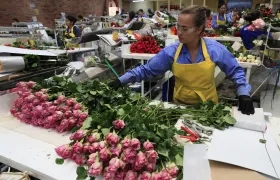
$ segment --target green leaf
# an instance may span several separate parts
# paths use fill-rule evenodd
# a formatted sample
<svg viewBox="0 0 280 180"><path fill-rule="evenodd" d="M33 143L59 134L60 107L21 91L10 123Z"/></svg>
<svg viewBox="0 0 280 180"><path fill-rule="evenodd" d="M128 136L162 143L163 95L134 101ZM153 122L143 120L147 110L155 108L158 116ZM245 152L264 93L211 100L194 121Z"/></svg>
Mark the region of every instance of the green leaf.
<svg viewBox="0 0 280 180"><path fill-rule="evenodd" d="M33 63L31 67L35 68L36 67L39 65L37 63Z"/></svg>
<svg viewBox="0 0 280 180"><path fill-rule="evenodd" d="M56 158L55 162L57 163L55 164L62 165L64 163L64 159L58 158Z"/></svg>
<svg viewBox="0 0 280 180"><path fill-rule="evenodd" d="M73 133L80 129L80 127L76 126L74 127L69 131L72 133Z"/></svg>
<svg viewBox="0 0 280 180"><path fill-rule="evenodd" d="M175 157L176 161L176 165L179 166L183 166L183 156L182 155L178 153Z"/></svg>
<svg viewBox="0 0 280 180"><path fill-rule="evenodd" d="M79 92L83 92L83 88L82 85L78 85L77 88L78 93Z"/></svg>
<svg viewBox="0 0 280 180"><path fill-rule="evenodd" d="M232 116L227 115L223 117L223 121L231 125L233 125L237 122L236 121Z"/></svg>
<svg viewBox="0 0 280 180"><path fill-rule="evenodd" d="M89 128L90 127L92 122L92 118L90 117L86 117L88 118L84 121L81 129L85 129L84 130Z"/></svg>
<svg viewBox="0 0 280 180"><path fill-rule="evenodd" d="M87 170L84 168L86 167L80 166L78 168L77 166L76 173L78 177L75 179L80 180L85 180L87 177Z"/></svg>
<svg viewBox="0 0 280 180"><path fill-rule="evenodd" d="M117 115L122 116L126 113L125 112L123 108L119 109L118 108Z"/></svg>
<svg viewBox="0 0 280 180"><path fill-rule="evenodd" d="M266 140L264 139L260 139L259 142L265 144L266 142Z"/></svg>
<svg viewBox="0 0 280 180"><path fill-rule="evenodd" d="M108 128L105 128L101 129L101 131L104 136L108 134L110 131L110 129Z"/></svg>
<svg viewBox="0 0 280 180"><path fill-rule="evenodd" d="M161 148L157 151L159 152L157 153L163 156L168 158L168 151L165 149Z"/></svg>
<svg viewBox="0 0 280 180"><path fill-rule="evenodd" d="M91 96L92 95L96 95L98 93L95 91L90 91Z"/></svg>

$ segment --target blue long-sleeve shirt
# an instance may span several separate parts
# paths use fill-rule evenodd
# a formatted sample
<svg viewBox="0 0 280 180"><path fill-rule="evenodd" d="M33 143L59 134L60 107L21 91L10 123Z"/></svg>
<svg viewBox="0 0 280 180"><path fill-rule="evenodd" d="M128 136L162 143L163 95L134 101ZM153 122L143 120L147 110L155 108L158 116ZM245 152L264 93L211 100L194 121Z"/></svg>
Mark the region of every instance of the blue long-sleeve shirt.
<svg viewBox="0 0 280 180"><path fill-rule="evenodd" d="M232 79L236 86L238 95L250 95L251 87L246 81L245 74L243 69L238 63L236 59L226 48L226 47L214 40L204 39L211 59L226 75ZM179 41L165 48L147 62L147 64L139 66L127 72L119 78L122 84L125 84L137 82L141 82L141 80L148 80L154 76L163 75L166 71L171 70L174 59L175 53L179 45ZM177 63L184 64L190 64L192 63L190 54L186 46L183 46L180 54L178 58ZM204 61L204 58L201 45L197 53L194 63L198 63Z"/></svg>
<svg viewBox="0 0 280 180"><path fill-rule="evenodd" d="M140 17L141 18L149 18L149 16L145 14L143 16L139 15L137 16L136 21L138 21Z"/></svg>
<svg viewBox="0 0 280 180"><path fill-rule="evenodd" d="M217 23L217 17L218 15L218 19L222 21L226 21L226 23L230 23L232 22L231 15L230 13L226 14L225 13L225 17L223 14L222 16L217 13L215 14L213 14L212 19L212 28L216 29L216 27L217 29L219 25ZM226 20L225 18L226 17Z"/></svg>
<svg viewBox="0 0 280 180"><path fill-rule="evenodd" d="M240 30L241 36L242 41L246 49L249 50L253 48L254 47L255 47L254 43L252 42L260 36L263 35L267 35L267 31L260 29L262 30L254 30L256 31L247 30L247 27L251 25L246 25L248 26L245 26Z"/></svg>

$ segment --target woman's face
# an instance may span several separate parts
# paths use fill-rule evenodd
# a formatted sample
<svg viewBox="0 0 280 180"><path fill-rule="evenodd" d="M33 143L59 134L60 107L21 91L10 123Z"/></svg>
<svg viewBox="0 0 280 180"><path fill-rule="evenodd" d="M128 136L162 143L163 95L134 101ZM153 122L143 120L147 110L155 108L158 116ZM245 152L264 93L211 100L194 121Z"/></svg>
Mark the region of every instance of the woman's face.
<svg viewBox="0 0 280 180"><path fill-rule="evenodd" d="M226 13L226 9L227 10L225 5L223 5L219 8L219 12L223 14Z"/></svg>
<svg viewBox="0 0 280 180"><path fill-rule="evenodd" d="M73 24L70 20L66 19L66 24L69 28L69 26L73 26Z"/></svg>
<svg viewBox="0 0 280 180"><path fill-rule="evenodd" d="M194 15L190 14L182 14L178 16L177 30L179 41L182 43L187 44L191 42L200 38L200 34L202 30L203 27L196 27L195 23L195 19Z"/></svg>

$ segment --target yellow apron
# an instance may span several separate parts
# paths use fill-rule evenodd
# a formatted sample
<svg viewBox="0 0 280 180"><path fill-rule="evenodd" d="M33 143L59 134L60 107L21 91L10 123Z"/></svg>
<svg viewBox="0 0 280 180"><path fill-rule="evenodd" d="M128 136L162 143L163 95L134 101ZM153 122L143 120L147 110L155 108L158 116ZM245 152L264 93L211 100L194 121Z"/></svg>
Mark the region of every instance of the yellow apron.
<svg viewBox="0 0 280 180"><path fill-rule="evenodd" d="M218 102L218 98L216 90L214 75L215 69L215 65L210 58L203 38L201 41L203 54L205 61L199 63L191 64L178 64L177 61L183 45L182 42L177 49L172 67L172 71L174 75L175 79L175 83L173 99L173 103L188 104L195 104L209 100L211 100L216 103Z"/></svg>
<svg viewBox="0 0 280 180"><path fill-rule="evenodd" d="M217 20L216 21L217 25L220 25L218 26L222 25L226 25L226 14L224 14L224 20L219 20L219 13L217 16Z"/></svg>
<svg viewBox="0 0 280 180"><path fill-rule="evenodd" d="M65 35L66 37L67 35L71 37L71 38L75 38L76 37L74 33L74 26L73 26L70 31L67 32L66 30ZM73 47L79 47L79 45L77 44L71 44L70 42L66 42L65 46L68 48L73 48L71 47L75 48Z"/></svg>
<svg viewBox="0 0 280 180"><path fill-rule="evenodd" d="M277 13L277 18L279 18L280 20L280 12Z"/></svg>

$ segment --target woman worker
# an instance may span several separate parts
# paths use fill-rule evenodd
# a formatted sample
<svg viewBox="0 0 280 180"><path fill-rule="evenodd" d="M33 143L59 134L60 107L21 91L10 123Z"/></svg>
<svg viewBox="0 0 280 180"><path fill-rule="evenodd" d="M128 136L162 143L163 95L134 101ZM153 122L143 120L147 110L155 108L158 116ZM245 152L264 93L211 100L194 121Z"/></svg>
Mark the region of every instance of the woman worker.
<svg viewBox="0 0 280 180"><path fill-rule="evenodd" d="M66 18L66 22L67 28L65 33L65 37L68 39L76 37L80 37L81 35L81 29L80 31L79 27L75 26L75 24L77 21L78 20L74 17L70 15L69 14Z"/></svg>
<svg viewBox="0 0 280 180"><path fill-rule="evenodd" d="M177 26L179 39L180 43L178 42L166 47L155 56L148 61L146 65L139 66L127 72L119 78L109 83L109 87L118 88L129 83L139 82L142 80L147 80L155 76L162 75L169 70L171 70L175 78L175 83L173 99L173 103L194 104L204 101L211 100L216 103L218 103L218 98L215 85L214 76L215 67L216 65L232 79L236 86L239 102L239 110L245 114L254 114L254 110L253 103L250 97L250 86L246 81L245 75L242 67L240 67L234 56L221 44L214 40L200 38L204 30L206 21L206 8L198 6L191 6L181 11L178 17L178 22Z"/></svg>
<svg viewBox="0 0 280 180"><path fill-rule="evenodd" d="M232 22L230 15L226 13L227 11L226 4L219 4L218 7L218 13L213 15L212 18L212 28L215 29L226 27L227 24Z"/></svg>
<svg viewBox="0 0 280 180"><path fill-rule="evenodd" d="M250 27L255 26L251 23L254 21L260 18L260 12L256 10L256 11L250 13L244 17L244 21L245 19L248 23L248 25L244 26L240 31L241 37L244 47L248 50L249 50L256 46L255 45L253 42L255 40L260 36L263 35L267 35L267 31L261 28L262 29L257 29L253 28L253 29ZM264 22L263 23L264 25Z"/></svg>

